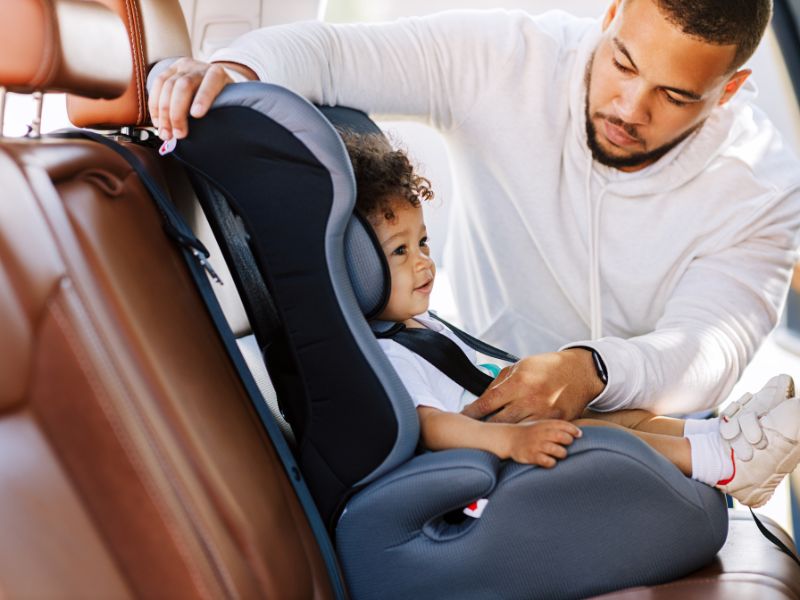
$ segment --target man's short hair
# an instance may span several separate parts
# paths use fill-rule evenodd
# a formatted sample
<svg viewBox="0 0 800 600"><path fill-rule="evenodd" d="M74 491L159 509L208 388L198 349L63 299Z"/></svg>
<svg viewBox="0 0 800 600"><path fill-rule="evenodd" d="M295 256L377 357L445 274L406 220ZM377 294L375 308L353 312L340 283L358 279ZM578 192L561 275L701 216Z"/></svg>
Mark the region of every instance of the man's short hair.
<svg viewBox="0 0 800 600"><path fill-rule="evenodd" d="M769 23L772 12L773 0L652 0L671 23L677 26L686 34L716 45L737 45L737 50L731 66L732 70L738 69L750 58L756 49Z"/></svg>

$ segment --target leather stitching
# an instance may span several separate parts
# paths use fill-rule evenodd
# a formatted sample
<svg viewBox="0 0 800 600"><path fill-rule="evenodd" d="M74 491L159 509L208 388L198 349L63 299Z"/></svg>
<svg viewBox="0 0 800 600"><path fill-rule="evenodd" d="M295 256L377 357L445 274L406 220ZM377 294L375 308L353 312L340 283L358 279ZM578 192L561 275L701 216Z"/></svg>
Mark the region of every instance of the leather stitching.
<svg viewBox="0 0 800 600"><path fill-rule="evenodd" d="M56 49L59 45L57 40L54 39L58 32L55 23L56 18L55 8L44 1L44 0L39 1L44 17L44 46L42 54L42 59L39 66L30 83L31 87L36 90L43 87L49 83L57 69L56 60Z"/></svg>
<svg viewBox="0 0 800 600"><path fill-rule="evenodd" d="M137 30L134 15L135 11L135 7L130 0L125 0L125 12L127 19L127 26L133 63L134 85L134 91L137 109L137 117L136 115L137 124L141 119L142 109L141 105L140 92L141 78L139 74L141 63L140 45L138 41L140 37Z"/></svg>
<svg viewBox="0 0 800 600"><path fill-rule="evenodd" d="M136 68L135 76L137 96L137 124L141 124L146 120L145 99L145 73L146 65L144 47L144 35L139 10L138 1L125 0L131 4L133 17L136 28L134 42L138 55L138 68Z"/></svg>

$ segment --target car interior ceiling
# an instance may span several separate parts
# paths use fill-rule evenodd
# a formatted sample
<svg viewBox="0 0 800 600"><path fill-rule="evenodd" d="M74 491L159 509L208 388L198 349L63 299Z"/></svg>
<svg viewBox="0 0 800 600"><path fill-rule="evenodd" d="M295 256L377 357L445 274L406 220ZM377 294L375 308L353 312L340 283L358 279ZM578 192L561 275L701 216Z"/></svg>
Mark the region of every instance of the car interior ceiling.
<svg viewBox="0 0 800 600"><path fill-rule="evenodd" d="M0 408L0 529L6 533L0 548L0 591L9 597L201 597L342 598L348 595L332 547L291 459L292 432L285 420L228 265L217 258L213 265L226 285L211 285L242 356L283 437L279 440L262 424L248 388L199 295L180 248L164 232L164 217L135 169L116 152L89 139L38 136L35 131L25 138L0 138L0 297ZM129 150L169 197L213 257L223 254L187 174L176 162L160 160L146 111L145 80L149 68L162 59L200 51L255 25L268 2L248 22L196 31L206 4L174 0L103 0L99 3L79 0L18 1L0 3L0 56L15 56L14 61L0 59L0 85L14 93L66 92L73 125L102 131ZM674 582L610 594L606 598L739 597L800 598L800 569L757 533L748 514L732 510L727 542L713 564ZM286 21L316 16L318 2L294 2ZM770 530L791 547L791 537L767 519ZM800 66L788 65L797 83Z"/></svg>

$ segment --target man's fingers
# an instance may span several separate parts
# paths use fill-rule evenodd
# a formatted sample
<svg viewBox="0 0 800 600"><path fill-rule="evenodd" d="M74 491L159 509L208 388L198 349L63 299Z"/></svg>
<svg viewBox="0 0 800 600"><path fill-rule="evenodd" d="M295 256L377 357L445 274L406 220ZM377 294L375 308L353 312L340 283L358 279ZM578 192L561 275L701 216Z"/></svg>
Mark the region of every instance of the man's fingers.
<svg viewBox="0 0 800 600"><path fill-rule="evenodd" d="M494 412L503 407L504 401L502 394L495 392L490 388L474 401L463 409L462 413L469 417L476 419L480 419Z"/></svg>
<svg viewBox="0 0 800 600"><path fill-rule="evenodd" d="M231 83L231 79L225 72L223 68L217 65L212 65L205 73L196 91L190 110L191 117L200 118L205 116L214 100L228 83Z"/></svg>
<svg viewBox="0 0 800 600"><path fill-rule="evenodd" d="M174 137L179 138L184 138L188 133L188 117L189 107L193 99L194 91L198 86L193 79L197 79L189 76L183 76L174 81L172 88L172 92L169 101L170 126Z"/></svg>
<svg viewBox="0 0 800 600"><path fill-rule="evenodd" d="M148 108L154 126L159 127L161 114L159 108L161 93L164 83L176 72L174 64L161 73L154 81L152 87L149 91L148 102Z"/></svg>
<svg viewBox="0 0 800 600"><path fill-rule="evenodd" d="M519 411L519 409L510 404L509 404L494 413L488 413L492 415L485 419L487 422L498 423L510 423L514 424L519 423L524 420L527 415Z"/></svg>

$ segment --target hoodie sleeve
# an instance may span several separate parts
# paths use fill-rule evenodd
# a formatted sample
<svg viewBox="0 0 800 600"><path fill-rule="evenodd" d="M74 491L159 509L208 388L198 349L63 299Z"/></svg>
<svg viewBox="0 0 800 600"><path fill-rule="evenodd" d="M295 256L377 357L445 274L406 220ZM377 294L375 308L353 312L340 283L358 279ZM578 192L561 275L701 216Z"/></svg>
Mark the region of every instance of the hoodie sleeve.
<svg viewBox="0 0 800 600"><path fill-rule="evenodd" d="M521 40L523 23L531 19L522 12L511 13L500 11L453 11L426 17L401 19L390 23L368 24L327 24L319 22L307 22L255 30L235 40L232 45L213 54L211 61L230 61L248 66L264 81L284 86L318 104L347 106L375 114L417 117L442 130L455 128L463 121L494 77L504 72L504 67L511 58L524 55L526 42ZM547 34L541 40L546 45Z"/></svg>
<svg viewBox="0 0 800 600"><path fill-rule="evenodd" d="M784 304L793 266L797 260L800 191L795 190L787 194L778 194L780 209L769 212L769 222L761 224L757 232L743 240L718 251L695 259L678 284L653 332L628 339L610 337L570 344L594 347L603 358L608 370L609 381L603 393L590 404L595 411L610 411L632 408L645 408L661 414L689 413L714 407L729 393L765 338L777 324Z"/></svg>

